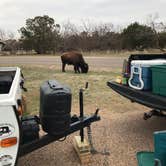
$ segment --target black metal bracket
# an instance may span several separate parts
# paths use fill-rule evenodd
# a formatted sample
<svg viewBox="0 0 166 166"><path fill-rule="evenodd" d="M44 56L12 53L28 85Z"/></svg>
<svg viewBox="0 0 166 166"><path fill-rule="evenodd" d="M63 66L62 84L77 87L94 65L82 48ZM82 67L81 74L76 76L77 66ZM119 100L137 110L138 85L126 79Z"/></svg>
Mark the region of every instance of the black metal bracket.
<svg viewBox="0 0 166 166"><path fill-rule="evenodd" d="M83 103L83 89L80 89L79 96L80 112L80 121L83 121L84 116ZM82 128L81 127L80 132L81 142L85 141L84 140L84 129Z"/></svg>
<svg viewBox="0 0 166 166"><path fill-rule="evenodd" d="M81 121L80 119L77 121L73 123L71 123L70 128L66 133L59 135L54 136L52 135L47 134L42 137L39 139L38 139L26 144L20 145L19 153L19 157L20 157L29 153L42 147L47 145L52 142L57 141L62 138L67 136L71 134L88 126L92 124L91 123L95 122L100 120L100 116L97 116L99 115L95 113L94 115L88 117L84 117Z"/></svg>
<svg viewBox="0 0 166 166"><path fill-rule="evenodd" d="M155 109L152 110L147 113L144 113L143 119L146 120L147 120L153 116L155 116L166 117L166 114L163 113L163 111Z"/></svg>
<svg viewBox="0 0 166 166"><path fill-rule="evenodd" d="M148 91L144 91L136 90L132 88L131 87L116 83L117 82L112 81L108 81L107 84L108 86L116 92L132 101L132 102L136 102L138 103L146 106L153 109L158 110L166 111L166 97L154 94L153 93Z"/></svg>
<svg viewBox="0 0 166 166"><path fill-rule="evenodd" d="M80 89L79 94L79 99L80 113L80 120L82 121L84 117L84 106L83 108L84 104L84 100L83 95L84 90L88 88L88 82L86 82L85 87L85 89ZM84 129L82 129L84 128L80 129L80 132L81 142L85 141L84 140Z"/></svg>

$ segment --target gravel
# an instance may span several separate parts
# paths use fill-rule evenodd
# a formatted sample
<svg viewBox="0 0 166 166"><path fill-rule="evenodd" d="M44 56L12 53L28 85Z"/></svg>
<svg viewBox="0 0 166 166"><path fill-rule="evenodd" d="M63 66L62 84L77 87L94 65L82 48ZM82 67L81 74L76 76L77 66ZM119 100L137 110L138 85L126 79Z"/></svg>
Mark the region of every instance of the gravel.
<svg viewBox="0 0 166 166"><path fill-rule="evenodd" d="M143 119L143 114L146 110L140 111L132 110L134 111L127 111L123 113L119 113L108 111L101 111L100 113L101 117L101 121L92 124L93 140L96 149L100 152L104 152L108 151L110 154L109 156L107 155L98 154L92 155L92 160L89 166L110 166L108 165L117 166L136 166L137 164L136 156L136 152L144 150L150 151L153 150L153 131L166 130L165 122L165 118L153 117L145 122ZM48 145L27 155L20 158L18 162L18 166L64 166L79 166L80 164L79 160L75 152L72 144L74 136L79 134L79 131L67 137L68 138L63 142L55 142Z"/></svg>

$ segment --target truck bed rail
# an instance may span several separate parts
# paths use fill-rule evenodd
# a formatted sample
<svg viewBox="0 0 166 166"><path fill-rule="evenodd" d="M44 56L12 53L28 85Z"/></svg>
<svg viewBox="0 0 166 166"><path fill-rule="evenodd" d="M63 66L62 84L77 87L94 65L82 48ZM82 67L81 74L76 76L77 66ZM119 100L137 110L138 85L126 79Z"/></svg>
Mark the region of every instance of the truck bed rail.
<svg viewBox="0 0 166 166"><path fill-rule="evenodd" d="M113 81L108 81L107 84L109 87L121 95L127 98L133 102L137 102L138 103L154 109L163 110L161 111L166 111L166 97L153 94L151 93L153 92L146 91L142 91L133 89L125 85L119 84Z"/></svg>

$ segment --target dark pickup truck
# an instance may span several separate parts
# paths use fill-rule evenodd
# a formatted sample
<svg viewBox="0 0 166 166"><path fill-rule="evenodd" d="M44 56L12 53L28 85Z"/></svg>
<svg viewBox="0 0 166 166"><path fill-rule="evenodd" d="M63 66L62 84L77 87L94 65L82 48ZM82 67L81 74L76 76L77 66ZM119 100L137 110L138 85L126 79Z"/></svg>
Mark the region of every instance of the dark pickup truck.
<svg viewBox="0 0 166 166"><path fill-rule="evenodd" d="M127 98L133 102L136 102L144 105L153 109L148 113L144 113L144 118L145 120L149 118L154 115L161 116L165 116L164 112L166 111L166 97L158 95L153 94L151 91L142 91L134 89L126 85L121 84L117 83L114 81L108 81L107 84L109 87L121 95ZM162 59L166 59L166 54L134 54L129 57L128 62L129 67L130 69L131 61L134 60L147 60Z"/></svg>

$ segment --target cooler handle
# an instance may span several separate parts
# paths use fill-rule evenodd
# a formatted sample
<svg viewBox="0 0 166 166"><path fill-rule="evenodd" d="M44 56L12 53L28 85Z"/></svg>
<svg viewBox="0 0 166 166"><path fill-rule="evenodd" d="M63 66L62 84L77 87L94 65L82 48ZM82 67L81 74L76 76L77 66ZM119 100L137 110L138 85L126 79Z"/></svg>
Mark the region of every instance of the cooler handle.
<svg viewBox="0 0 166 166"><path fill-rule="evenodd" d="M139 70L142 68L138 67L132 66L133 70L132 68L133 72L132 70L133 74L140 74L141 71ZM136 72L136 70L137 70L137 71ZM139 73L139 71L140 71L140 72ZM142 74L142 73L141 72L141 74Z"/></svg>
<svg viewBox="0 0 166 166"><path fill-rule="evenodd" d="M55 80L50 80L48 81L48 85L49 85L51 89L56 90L62 90L64 88L62 86L58 84Z"/></svg>
<svg viewBox="0 0 166 166"><path fill-rule="evenodd" d="M131 74L128 82L130 87L132 87L134 89L138 90L142 90L144 86L144 83L142 79L142 69L139 65L139 67L132 66L131 69ZM133 78L134 73L135 74L138 74L139 76L139 80L141 84L141 86L139 87L131 84L133 83L131 82ZM137 72L133 69L138 69L138 71Z"/></svg>

